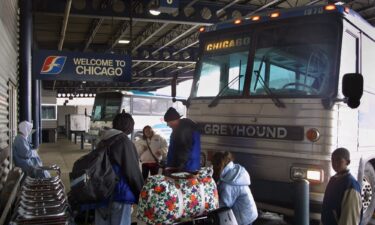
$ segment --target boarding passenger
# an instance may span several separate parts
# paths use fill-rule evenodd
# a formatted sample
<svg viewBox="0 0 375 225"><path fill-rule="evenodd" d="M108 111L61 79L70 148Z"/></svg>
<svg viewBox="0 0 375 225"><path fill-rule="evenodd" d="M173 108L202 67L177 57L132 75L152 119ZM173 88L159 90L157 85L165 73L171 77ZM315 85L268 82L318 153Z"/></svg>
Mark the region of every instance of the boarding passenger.
<svg viewBox="0 0 375 225"><path fill-rule="evenodd" d="M200 169L200 155L201 151L200 140L200 135L197 124L191 120L186 118L181 119L182 116L178 113L176 109L171 106L167 111L164 116L164 120L166 121L168 126L172 128L172 132L169 145L167 159L167 168L174 168L178 171L195 172Z"/></svg>
<svg viewBox="0 0 375 225"><path fill-rule="evenodd" d="M253 196L249 187L251 183L249 174L244 167L240 165L233 162L233 158L231 152L218 152L213 155L212 162L214 172L213 176L218 185L219 201L219 207L227 207L231 208L236 218L238 225L250 225L257 219L258 215L257 208Z"/></svg>
<svg viewBox="0 0 375 225"><path fill-rule="evenodd" d="M356 179L350 174L348 167L350 163L350 154L348 150L344 148L337 148L332 154L331 158L332 166L336 173L335 175L331 177L325 191L322 208L321 217L321 225L357 225L361 224L362 216L363 214L361 198L361 191L360 186Z"/></svg>
<svg viewBox="0 0 375 225"><path fill-rule="evenodd" d="M144 179L146 180L149 174L154 175L158 174L159 169L161 165L162 159L166 158L168 147L167 141L160 135L155 133L151 127L147 125L142 129L143 136L135 142L140 160L142 164L142 174Z"/></svg>
<svg viewBox="0 0 375 225"><path fill-rule="evenodd" d="M138 197L143 184L143 178L138 165L139 160L135 146L127 136L125 136L131 134L134 128L134 120L130 114L123 112L116 115L113 121L113 129L108 129L102 132L101 140L111 144L111 139L117 140L109 146L109 158L117 176L119 177L119 180L112 195L110 200L101 203L99 208L95 209L95 225L131 225L131 214L132 204L138 203ZM124 132L125 135L118 136Z"/></svg>
<svg viewBox="0 0 375 225"><path fill-rule="evenodd" d="M18 130L19 128L19 132L14 140L12 149L13 153L13 159L16 167L20 167L25 174L33 178L46 178L51 177L49 173L38 168L42 166L42 162L39 156L36 151L32 149L28 139L32 132L33 124L27 121L22 121L19 125Z"/></svg>

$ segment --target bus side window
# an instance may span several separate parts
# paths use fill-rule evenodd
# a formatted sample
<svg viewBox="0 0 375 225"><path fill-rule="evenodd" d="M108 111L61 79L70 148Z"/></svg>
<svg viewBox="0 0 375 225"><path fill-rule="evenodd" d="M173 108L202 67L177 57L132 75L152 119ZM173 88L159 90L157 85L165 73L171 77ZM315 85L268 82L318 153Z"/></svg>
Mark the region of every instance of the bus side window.
<svg viewBox="0 0 375 225"><path fill-rule="evenodd" d="M164 115L168 108L168 100L162 99L152 99L152 114L155 115Z"/></svg>
<svg viewBox="0 0 375 225"><path fill-rule="evenodd" d="M151 109L151 99L139 98L133 98L133 113L136 114L150 114L151 112L150 107Z"/></svg>

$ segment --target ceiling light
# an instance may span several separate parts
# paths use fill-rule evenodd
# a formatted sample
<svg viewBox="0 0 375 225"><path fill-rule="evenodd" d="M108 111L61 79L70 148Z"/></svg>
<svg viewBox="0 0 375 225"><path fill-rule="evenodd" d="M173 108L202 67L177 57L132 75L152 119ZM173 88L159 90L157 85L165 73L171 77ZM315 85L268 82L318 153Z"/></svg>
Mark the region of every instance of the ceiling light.
<svg viewBox="0 0 375 225"><path fill-rule="evenodd" d="M150 10L149 8L149 13L152 15L156 16L160 15L161 12L157 9L153 8L151 8Z"/></svg>
<svg viewBox="0 0 375 225"><path fill-rule="evenodd" d="M178 69L182 69L184 67L180 66L177 66Z"/></svg>
<svg viewBox="0 0 375 225"><path fill-rule="evenodd" d="M130 40L129 40L123 39L125 40L119 40L118 43L121 44L129 44L130 42Z"/></svg>

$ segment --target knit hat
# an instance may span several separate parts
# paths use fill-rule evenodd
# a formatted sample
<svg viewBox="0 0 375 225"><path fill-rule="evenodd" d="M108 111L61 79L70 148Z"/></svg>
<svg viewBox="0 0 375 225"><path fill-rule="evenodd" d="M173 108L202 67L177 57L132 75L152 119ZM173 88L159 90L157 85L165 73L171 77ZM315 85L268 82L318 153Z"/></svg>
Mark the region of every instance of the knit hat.
<svg viewBox="0 0 375 225"><path fill-rule="evenodd" d="M179 118L183 116L179 114L175 108L171 107L170 107L165 114L164 117L165 122L167 122L179 119Z"/></svg>

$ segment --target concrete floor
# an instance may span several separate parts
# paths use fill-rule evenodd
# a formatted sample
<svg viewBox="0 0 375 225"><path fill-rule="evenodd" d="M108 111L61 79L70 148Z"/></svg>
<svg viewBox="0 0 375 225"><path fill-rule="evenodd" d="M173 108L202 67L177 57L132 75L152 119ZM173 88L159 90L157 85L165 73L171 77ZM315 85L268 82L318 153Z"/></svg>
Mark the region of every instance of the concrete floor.
<svg viewBox="0 0 375 225"><path fill-rule="evenodd" d="M91 144L85 142L84 149L80 149L80 141L77 141L77 144L74 144L74 140L73 142L63 137L58 138L56 143L44 143L40 146L39 150L39 154L42 159L44 165L49 165L56 164L60 167L61 171L61 177L65 187L67 193L70 189L69 172L71 172L74 163L77 159L91 151ZM281 217L275 214L264 214L259 216L261 217L253 224L256 225L288 225ZM144 225L144 223L137 220L133 215L132 221L137 223L139 225ZM373 219L369 225L375 225L375 220Z"/></svg>

